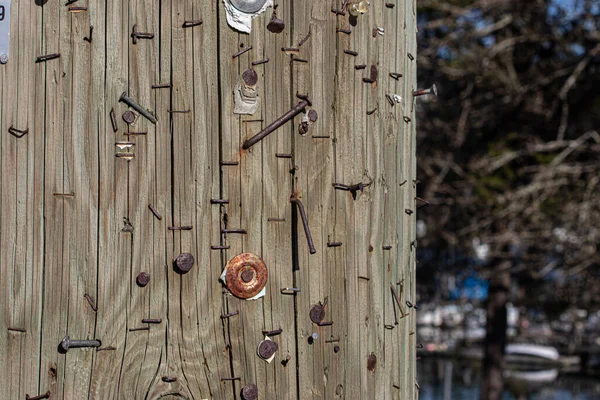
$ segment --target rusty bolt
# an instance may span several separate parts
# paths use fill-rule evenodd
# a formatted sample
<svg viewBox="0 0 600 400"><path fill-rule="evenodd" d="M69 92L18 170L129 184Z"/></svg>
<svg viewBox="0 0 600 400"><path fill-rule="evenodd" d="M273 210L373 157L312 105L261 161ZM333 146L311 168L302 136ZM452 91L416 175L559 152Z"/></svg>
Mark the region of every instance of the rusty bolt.
<svg viewBox="0 0 600 400"><path fill-rule="evenodd" d="M147 272L142 272L140 273L139 273L136 279L137 286L144 287L149 283L150 279L150 274Z"/></svg>
<svg viewBox="0 0 600 400"><path fill-rule="evenodd" d="M258 387L254 384L248 384L242 388L242 398L245 400L257 400L258 398Z"/></svg>
<svg viewBox="0 0 600 400"><path fill-rule="evenodd" d="M247 86L254 86L257 84L258 80L258 75L255 70L251 69L248 69L242 73L242 78L244 82Z"/></svg>
<svg viewBox="0 0 600 400"><path fill-rule="evenodd" d="M275 342L271 340L264 340L259 343L258 353L260 357L266 360L272 357L278 349L278 344Z"/></svg>
<svg viewBox="0 0 600 400"><path fill-rule="evenodd" d="M186 273L190 271L194 264L194 258L192 254L186 253L182 253L177 257L175 261L175 265L180 273Z"/></svg>

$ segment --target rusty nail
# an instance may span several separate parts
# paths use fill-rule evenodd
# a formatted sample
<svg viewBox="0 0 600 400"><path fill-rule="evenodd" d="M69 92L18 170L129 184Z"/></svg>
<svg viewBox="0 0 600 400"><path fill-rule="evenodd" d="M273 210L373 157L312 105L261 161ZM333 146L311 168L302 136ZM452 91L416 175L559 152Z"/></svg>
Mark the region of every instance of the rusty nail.
<svg viewBox="0 0 600 400"><path fill-rule="evenodd" d="M98 311L97 310L97 306L94 303L91 297L87 294L84 295L84 296L87 301L94 312Z"/></svg>
<svg viewBox="0 0 600 400"><path fill-rule="evenodd" d="M281 361L281 363L284 367L288 364L291 359L291 356L289 355L287 355L285 359Z"/></svg>
<svg viewBox="0 0 600 400"><path fill-rule="evenodd" d="M365 114L370 115L371 115L377 111L378 107L376 107L372 110L366 112L368 113Z"/></svg>
<svg viewBox="0 0 600 400"><path fill-rule="evenodd" d="M246 230L242 229L222 229L221 232L221 234L247 234Z"/></svg>
<svg viewBox="0 0 600 400"><path fill-rule="evenodd" d="M362 79L364 83L373 83L376 81L370 78L364 78Z"/></svg>
<svg viewBox="0 0 600 400"><path fill-rule="evenodd" d="M397 80L403 76L401 73L392 72L388 74L390 75L389 76L394 79Z"/></svg>
<svg viewBox="0 0 600 400"><path fill-rule="evenodd" d="M262 331L263 335L268 336L273 336L281 334L283 331L281 328L280 329L274 330L269 330L271 331L265 330Z"/></svg>
<svg viewBox="0 0 600 400"><path fill-rule="evenodd" d="M128 161L129 161L135 157L135 154L130 152L124 152L120 153L116 153L115 156L118 158L124 158Z"/></svg>
<svg viewBox="0 0 600 400"><path fill-rule="evenodd" d="M258 80L258 76L257 72L253 69L248 69L243 72L242 77L242 78L244 82L247 86L254 86L257 84Z"/></svg>
<svg viewBox="0 0 600 400"><path fill-rule="evenodd" d="M88 42L89 43L93 42L92 41L93 29L95 28L92 26L90 26L89 31L89 36L83 38L83 40Z"/></svg>
<svg viewBox="0 0 600 400"><path fill-rule="evenodd" d="M247 52L251 50L254 47L251 45L246 48L239 51L232 56L233 60L234 59Z"/></svg>
<svg viewBox="0 0 600 400"><path fill-rule="evenodd" d="M222 166L235 166L239 165L239 162L235 161L221 161L220 164Z"/></svg>
<svg viewBox="0 0 600 400"><path fill-rule="evenodd" d="M44 394L39 395L32 397L30 397L27 393L26 396L26 400L38 400L51 398L50 397L51 392L49 391L48 391Z"/></svg>
<svg viewBox="0 0 600 400"><path fill-rule="evenodd" d="M367 281L371 281L369 280L371 279L365 276L358 276L358 279L362 279Z"/></svg>
<svg viewBox="0 0 600 400"><path fill-rule="evenodd" d="M75 193L73 192L69 193L53 193L53 196L60 197L74 197L75 195Z"/></svg>
<svg viewBox="0 0 600 400"><path fill-rule="evenodd" d="M196 26L201 25L203 21L200 19L198 20L186 20L182 26L183 28L187 28Z"/></svg>
<svg viewBox="0 0 600 400"><path fill-rule="evenodd" d="M416 97L424 95L432 94L436 96L438 95L437 88L435 84L433 84L430 88L424 89L419 89L412 92L413 96Z"/></svg>
<svg viewBox="0 0 600 400"><path fill-rule="evenodd" d="M150 87L153 89L170 88L172 87L172 85L167 83L168 84L155 84Z"/></svg>
<svg viewBox="0 0 600 400"><path fill-rule="evenodd" d="M303 203L295 196L297 195L292 195L289 201L296 205L300 213L307 241L309 248L310 254L315 254L316 252L313 242L308 223L308 221Z"/></svg>
<svg viewBox="0 0 600 400"><path fill-rule="evenodd" d="M305 37L299 42L298 47L300 47L311 37L312 31L311 33L311 29L309 26L309 31Z"/></svg>
<svg viewBox="0 0 600 400"><path fill-rule="evenodd" d="M334 352L337 353L340 351L340 347L339 345L335 345L334 348Z"/></svg>
<svg viewBox="0 0 600 400"><path fill-rule="evenodd" d="M211 204L229 204L229 200L225 199L212 199L210 200Z"/></svg>
<svg viewBox="0 0 600 400"><path fill-rule="evenodd" d="M285 114L276 120L260 132L254 136L244 142L242 148L246 150L261 140L280 127L285 123L300 113L303 109L312 104L308 96L303 96L302 100L298 104ZM300 98L301 98L301 95L296 95Z"/></svg>
<svg viewBox="0 0 600 400"><path fill-rule="evenodd" d="M318 322L317 325L320 326L329 326L333 325L333 321L329 321L327 322Z"/></svg>
<svg viewBox="0 0 600 400"><path fill-rule="evenodd" d="M140 272L136 278L136 282L138 286L143 287L144 287L149 283L150 279L150 274L147 272Z"/></svg>
<svg viewBox="0 0 600 400"><path fill-rule="evenodd" d="M60 53L54 53L52 54L42 55L37 57L35 62L37 63L44 62L55 59L60 57Z"/></svg>
<svg viewBox="0 0 600 400"><path fill-rule="evenodd" d="M155 34L151 33L137 32L137 26L138 25L134 24L132 30L131 36L133 44L137 44L137 39L153 39Z"/></svg>
<svg viewBox="0 0 600 400"><path fill-rule="evenodd" d="M395 4L387 2L386 1L385 6L388 8L394 8Z"/></svg>
<svg viewBox="0 0 600 400"><path fill-rule="evenodd" d="M168 383L176 382L177 380L177 378L175 377L171 377L163 376L161 379L163 382Z"/></svg>
<svg viewBox="0 0 600 400"><path fill-rule="evenodd" d="M230 248L230 246L213 245L212 247L211 245L211 249L214 250L226 250Z"/></svg>
<svg viewBox="0 0 600 400"><path fill-rule="evenodd" d="M137 328L131 328L130 327L129 332L142 331L148 331L151 329L148 327L141 327Z"/></svg>
<svg viewBox="0 0 600 400"><path fill-rule="evenodd" d="M136 102L134 100L127 96L126 92L123 92L120 97L119 102L122 102L126 104L130 107L137 111L140 114L150 121L152 124L156 124L157 120L153 115L142 107Z"/></svg>
<svg viewBox="0 0 600 400"><path fill-rule="evenodd" d="M407 53L408 58L412 61L414 60L414 56L410 53Z"/></svg>
<svg viewBox="0 0 600 400"><path fill-rule="evenodd" d="M331 137L328 135L321 136L315 135L310 137L313 137L311 138L318 139L328 139Z"/></svg>
<svg viewBox="0 0 600 400"><path fill-rule="evenodd" d="M62 340L59 346L62 351L66 353L70 348L77 348L96 347L100 347L101 342L97 340L71 340L67 334Z"/></svg>
<svg viewBox="0 0 600 400"><path fill-rule="evenodd" d="M367 367L368 371L374 371L376 366L377 359L374 353L372 351L371 353L368 357L367 362Z"/></svg>
<svg viewBox="0 0 600 400"><path fill-rule="evenodd" d="M385 327L383 328L390 330L394 329L394 327L396 326L387 324L383 326ZM397 320L396 323L397 325Z"/></svg>
<svg viewBox="0 0 600 400"><path fill-rule="evenodd" d="M412 215L414 212L413 210L409 209L405 209L405 213L408 215Z"/></svg>
<svg viewBox="0 0 600 400"><path fill-rule="evenodd" d="M268 218L267 221L270 222L284 222L287 220L284 218Z"/></svg>
<svg viewBox="0 0 600 400"><path fill-rule="evenodd" d="M299 48L289 47L282 47L281 50L282 51L286 53L299 53L300 51L300 49Z"/></svg>
<svg viewBox="0 0 600 400"><path fill-rule="evenodd" d="M68 6L80 0L68 0L65 4L65 6Z"/></svg>
<svg viewBox="0 0 600 400"><path fill-rule="evenodd" d="M301 289L297 288L291 288L287 287L285 288L281 288L280 290L281 294L294 294L301 292Z"/></svg>
<svg viewBox="0 0 600 400"><path fill-rule="evenodd" d="M122 118L124 122L125 122L129 125L135 122L136 118L136 114L129 110L128 110L122 114Z"/></svg>
<svg viewBox="0 0 600 400"><path fill-rule="evenodd" d="M391 250L392 248L392 246L388 245L382 246L382 249L385 250Z"/></svg>
<svg viewBox="0 0 600 400"><path fill-rule="evenodd" d="M15 128L11 125L8 130L9 133L17 138L21 138L22 137L26 134L28 133L28 129L23 130L19 130Z"/></svg>
<svg viewBox="0 0 600 400"><path fill-rule="evenodd" d="M123 134L129 136L143 135L147 135L147 132L127 132Z"/></svg>
<svg viewBox="0 0 600 400"><path fill-rule="evenodd" d="M27 332L26 329L22 328L12 327L8 327L7 330L10 331L25 333Z"/></svg>
<svg viewBox="0 0 600 400"><path fill-rule="evenodd" d="M398 307L399 308L403 319L406 315L407 314L403 311L400 300L395 289L393 285L390 285L390 286L394 300L395 300Z"/></svg>
<svg viewBox="0 0 600 400"><path fill-rule="evenodd" d="M327 247L338 247L342 246L342 242L328 242L327 245Z"/></svg>
<svg viewBox="0 0 600 400"><path fill-rule="evenodd" d="M338 338L336 339L330 339L325 341L325 343L333 343L340 342L340 339Z"/></svg>
<svg viewBox="0 0 600 400"><path fill-rule="evenodd" d="M388 102L392 107L395 106L395 103L393 99L387 94L385 96Z"/></svg>
<svg viewBox="0 0 600 400"><path fill-rule="evenodd" d="M276 153L276 157L279 158L285 158L289 159L292 158L292 154L286 154L280 153Z"/></svg>
<svg viewBox="0 0 600 400"><path fill-rule="evenodd" d="M185 231L192 230L193 228L193 226L170 226L169 225L168 230L175 231Z"/></svg>
<svg viewBox="0 0 600 400"><path fill-rule="evenodd" d="M337 34L338 33L351 34L352 31L349 29L345 29L340 28L336 29Z"/></svg>
<svg viewBox="0 0 600 400"><path fill-rule="evenodd" d="M87 11L87 7L83 6L70 6L72 7L68 7L68 11L73 13L77 13Z"/></svg>
<svg viewBox="0 0 600 400"><path fill-rule="evenodd" d="M355 70L361 70L366 68L366 65L364 64L360 64L362 65L356 65L354 66Z"/></svg>
<svg viewBox="0 0 600 400"><path fill-rule="evenodd" d="M162 217L152 205L153 204L149 204L148 207L152 213L158 220L162 220Z"/></svg>
<svg viewBox="0 0 600 400"><path fill-rule="evenodd" d="M345 12L342 10L335 8L333 8L332 7L331 12L337 15L344 16L345 16Z"/></svg>
<svg viewBox="0 0 600 400"><path fill-rule="evenodd" d="M154 324L158 324L162 323L162 319L142 319L142 323Z"/></svg>
<svg viewBox="0 0 600 400"><path fill-rule="evenodd" d="M241 378L239 377L221 377L220 380L223 381L230 381L241 380Z"/></svg>
<svg viewBox="0 0 600 400"><path fill-rule="evenodd" d="M264 64L268 62L269 62L270 59L269 58L265 58L265 59L255 61L250 64L253 66Z"/></svg>
<svg viewBox="0 0 600 400"><path fill-rule="evenodd" d="M236 311L226 314L220 316L221 319L227 319L231 317L235 316L239 314L239 311Z"/></svg>
<svg viewBox="0 0 600 400"><path fill-rule="evenodd" d="M195 260L193 255L189 253L181 253L175 260L175 265L179 271L180 272L182 273L186 273L190 271L194 264Z"/></svg>
<svg viewBox="0 0 600 400"><path fill-rule="evenodd" d="M278 344L275 342L271 340L264 340L262 341L261 341L258 347L258 353L260 357L266 360L272 357L278 349Z"/></svg>
<svg viewBox="0 0 600 400"><path fill-rule="evenodd" d="M351 50L345 49L344 52L345 53L347 54L355 57L358 56L358 52Z"/></svg>
<svg viewBox="0 0 600 400"><path fill-rule="evenodd" d="M316 110L312 109L308 111L308 118L311 123L313 123L317 121L318 119L318 114Z"/></svg>
<svg viewBox="0 0 600 400"><path fill-rule="evenodd" d="M297 62L304 63L308 63L308 60L294 57L293 56L292 54L292 61Z"/></svg>
<svg viewBox="0 0 600 400"><path fill-rule="evenodd" d="M246 123L259 122L263 122L263 119L246 119L248 120L243 120L242 123Z"/></svg>
<svg viewBox="0 0 600 400"><path fill-rule="evenodd" d="M258 398L258 387L254 384L246 384L242 389L241 393L244 400L257 400Z"/></svg>

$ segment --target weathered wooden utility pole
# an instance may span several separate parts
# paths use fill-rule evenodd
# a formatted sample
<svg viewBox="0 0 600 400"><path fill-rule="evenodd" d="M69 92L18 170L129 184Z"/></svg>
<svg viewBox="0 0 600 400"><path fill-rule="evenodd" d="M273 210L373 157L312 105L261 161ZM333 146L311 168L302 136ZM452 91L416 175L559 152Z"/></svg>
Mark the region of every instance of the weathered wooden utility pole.
<svg viewBox="0 0 600 400"><path fill-rule="evenodd" d="M43 395L63 399L251 398L272 399L413 399L418 396L415 362L415 278L415 128L413 91L416 87L416 7L414 1L380 0L343 5L343 0L282 0L250 21L248 12L266 0L112 0L46 1L0 0L0 4L10 5L10 51L0 66L0 296L0 392L10 400ZM237 31L229 23L227 15L238 17ZM280 128L264 132L275 120Z"/></svg>

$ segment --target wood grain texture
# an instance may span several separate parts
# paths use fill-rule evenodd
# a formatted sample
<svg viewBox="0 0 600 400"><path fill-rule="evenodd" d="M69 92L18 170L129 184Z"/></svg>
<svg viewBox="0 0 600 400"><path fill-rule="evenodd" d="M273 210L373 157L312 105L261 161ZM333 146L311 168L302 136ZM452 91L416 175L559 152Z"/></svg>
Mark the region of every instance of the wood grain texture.
<svg viewBox="0 0 600 400"><path fill-rule="evenodd" d="M235 32L227 23L222 0L88 0L86 12L71 13L65 4L50 0L40 7L35 2L15 1L11 10L11 56L8 64L0 66L0 365L7 373L0 376L0 392L17 399L50 391L52 398L77 399L220 399L239 398L244 385L257 384L260 399L417 399L415 353L415 312L404 304L415 297L415 216L403 210L415 209L415 124L412 91L416 86L416 2L398 2L393 9L373 1L368 12L355 20L331 12L342 0L280 1L276 13L286 24L281 34L267 30L273 8L253 20L251 34ZM233 297L218 279L228 261L242 252L257 253L270 271L264 297L251 302ZM300 102L296 94L308 94L318 117L304 136L299 128L305 113L300 113L247 151L241 145ZM250 67L258 73L259 109L252 115L234 115L234 88ZM123 92L157 117L156 125L139 115L131 126L121 118L128 106L119 100ZM282 333L271 338L279 345L271 364L258 357L257 348L266 331L279 329ZM72 349L61 355L57 346L66 334L73 339L99 339L101 349ZM310 254L298 209L289 202L296 195L305 207L316 253ZM190 252L196 260L192 269L184 275L173 266L176 256ZM310 308L325 301L325 327L310 321ZM333 183L367 185L355 193L333 189ZM134 24L138 32L153 33L153 39L131 40ZM140 272L150 273L150 284L141 288L135 281ZM35 64L36 56L60 52L60 58ZM10 127L29 130L21 139L7 133ZM379 72L376 83L364 83L374 65ZM384 96L401 95L402 102L391 107ZM400 296L402 311L394 304L390 284ZM282 51L283 46L300 48L293 57ZM183 28L187 20L203 20L201 25ZM300 288L297 294L281 294L281 288ZM133 141L131 148L119 149L116 142ZM375 370L367 369L369 357L376 357ZM383 27L386 34L373 36L374 27ZM389 72L403 73L401 80L390 79ZM223 229L244 229L245 233L223 233ZM116 154L133 152L131 162ZM148 208L149 203L163 217L159 220ZM192 230L171 230L169 227L192 226ZM160 319L160 324L141 323L147 319ZM269 62L253 66L251 62L268 58ZM215 199L229 200L227 204L212 204ZM114 109L117 131L110 118ZM233 54L252 46L235 59ZM335 31L350 28L351 35ZM356 58L343 50L357 51Z"/></svg>

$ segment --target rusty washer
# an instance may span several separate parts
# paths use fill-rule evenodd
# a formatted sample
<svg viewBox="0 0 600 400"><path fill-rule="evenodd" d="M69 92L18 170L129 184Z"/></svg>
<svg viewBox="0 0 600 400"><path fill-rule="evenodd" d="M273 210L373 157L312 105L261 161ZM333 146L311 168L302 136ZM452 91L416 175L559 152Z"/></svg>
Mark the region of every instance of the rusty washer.
<svg viewBox="0 0 600 400"><path fill-rule="evenodd" d="M245 400L257 400L258 398L258 387L254 384L249 384L245 386L244 386L242 390L242 398Z"/></svg>
<svg viewBox="0 0 600 400"><path fill-rule="evenodd" d="M258 353L260 357L266 360L267 360L273 356L278 349L278 344L275 342L271 340L264 340L260 342L258 349Z"/></svg>
<svg viewBox="0 0 600 400"><path fill-rule="evenodd" d="M247 299L256 296L265 287L268 277L268 270L263 260L255 254L249 253L243 253L236 256L228 262L225 282L228 289L238 298Z"/></svg>

